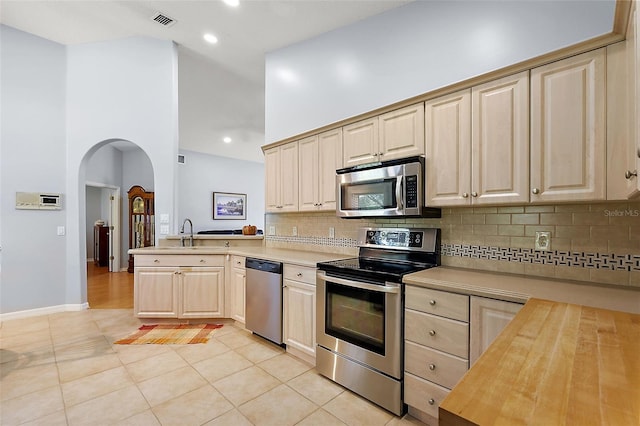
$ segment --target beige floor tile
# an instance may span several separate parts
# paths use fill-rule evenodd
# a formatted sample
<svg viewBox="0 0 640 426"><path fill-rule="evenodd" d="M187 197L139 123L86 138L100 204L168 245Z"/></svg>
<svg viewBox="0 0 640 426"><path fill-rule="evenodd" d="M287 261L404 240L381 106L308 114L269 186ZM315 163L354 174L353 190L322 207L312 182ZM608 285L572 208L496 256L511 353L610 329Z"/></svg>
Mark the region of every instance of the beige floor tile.
<svg viewBox="0 0 640 426"><path fill-rule="evenodd" d="M3 401L25 395L37 391L58 385L58 371L56 365L52 363L33 367L20 368L20 360L13 363L7 363L2 365L2 379L0 383L0 399Z"/></svg>
<svg viewBox="0 0 640 426"><path fill-rule="evenodd" d="M194 364L193 367L205 378L211 383L213 383L222 378L252 366L253 364L245 358L238 354L232 351L230 351Z"/></svg>
<svg viewBox="0 0 640 426"><path fill-rule="evenodd" d="M91 399L125 388L134 384L125 368L121 366L87 376L61 384L64 402L67 407L73 406Z"/></svg>
<svg viewBox="0 0 640 426"><path fill-rule="evenodd" d="M216 336L214 337L223 343L227 346L233 349L256 342L258 338L253 336L250 332L242 330L236 329L236 331L229 333Z"/></svg>
<svg viewBox="0 0 640 426"><path fill-rule="evenodd" d="M51 335L49 329L44 329L33 332L27 332L19 333L0 339L0 349L9 349L19 347L30 344L51 344L52 342Z"/></svg>
<svg viewBox="0 0 640 426"><path fill-rule="evenodd" d="M4 364L6 363L19 361L20 368L26 368L27 366L31 366L47 364L55 364L55 355L52 343L42 342L33 342L28 344L16 347L5 349L0 349L0 363ZM7 367L3 365L0 374L4 377L5 368L17 368L16 366L12 367Z"/></svg>
<svg viewBox="0 0 640 426"><path fill-rule="evenodd" d="M67 340L62 343L54 343L54 348L57 362L72 360L79 360L107 354L113 354L114 352L109 342L101 335L92 334L91 336L85 337L79 335L70 340Z"/></svg>
<svg viewBox="0 0 640 426"><path fill-rule="evenodd" d="M154 356L131 363L125 365L132 378L137 383L155 377L159 376L168 372L173 371L188 365L175 351L171 350Z"/></svg>
<svg viewBox="0 0 640 426"><path fill-rule="evenodd" d="M253 426L253 424L236 409L234 409L208 422L203 426Z"/></svg>
<svg viewBox="0 0 640 426"><path fill-rule="evenodd" d="M0 424L5 425L16 425L44 417L64 409L60 387L57 385L2 402L2 408L0 411Z"/></svg>
<svg viewBox="0 0 640 426"><path fill-rule="evenodd" d="M317 406L284 384L281 385L267 392L239 407L240 412L248 418L253 424L258 426L265 425L284 426L289 425L294 425L316 410Z"/></svg>
<svg viewBox="0 0 640 426"><path fill-rule="evenodd" d="M42 425L51 426L67 426L66 414L64 410L60 410L48 415L25 423L22 423L21 426L44 426Z"/></svg>
<svg viewBox="0 0 640 426"><path fill-rule="evenodd" d="M261 369L254 366L238 372L232 375L219 380L213 383L214 387L219 391L236 406L246 402L281 384L278 380Z"/></svg>
<svg viewBox="0 0 640 426"><path fill-rule="evenodd" d="M200 425L218 417L234 408L232 404L210 385L207 385L199 389L193 391L153 408L154 413L162 425Z"/></svg>
<svg viewBox="0 0 640 426"><path fill-rule="evenodd" d="M156 356L162 354L174 351L169 345L158 345L154 344L140 345L121 345L117 344L111 346L121 360L124 365Z"/></svg>
<svg viewBox="0 0 640 426"><path fill-rule="evenodd" d="M344 423L334 416L326 411L322 409L318 409L298 423L297 422L297 426L346 426Z"/></svg>
<svg viewBox="0 0 640 426"><path fill-rule="evenodd" d="M9 337L30 334L43 331L49 331L49 322L47 316L37 316L35 317L3 321L0 327L0 342L4 339Z"/></svg>
<svg viewBox="0 0 640 426"><path fill-rule="evenodd" d="M101 424L111 424L128 418L134 415L148 410L149 406L137 387L133 385L67 408L68 421L70 426L81 425L95 425L97 422Z"/></svg>
<svg viewBox="0 0 640 426"><path fill-rule="evenodd" d="M122 366L120 359L114 354L105 354L103 355L88 356L83 358L70 360L60 361L57 363L60 381L61 383L65 383L104 371Z"/></svg>
<svg viewBox="0 0 640 426"><path fill-rule="evenodd" d="M394 416L390 413L362 398L350 392L344 392L323 406L324 409L350 426L369 426L384 425L390 421Z"/></svg>
<svg viewBox="0 0 640 426"><path fill-rule="evenodd" d="M191 364L216 356L229 351L231 349L221 342L213 339L205 344L192 344L184 345L174 350L186 361Z"/></svg>
<svg viewBox="0 0 640 426"><path fill-rule="evenodd" d="M258 363L282 354L284 353L284 349L274 344L266 342L256 342L237 348L235 351L254 363Z"/></svg>
<svg viewBox="0 0 640 426"><path fill-rule="evenodd" d="M288 385L318 405L321 406L325 404L338 395L344 392L344 388L319 374L315 370L311 370L287 382Z"/></svg>
<svg viewBox="0 0 640 426"><path fill-rule="evenodd" d="M285 382L311 369L311 366L298 360L292 356L285 353L262 362L258 364L258 366L277 378L282 381Z"/></svg>
<svg viewBox="0 0 640 426"><path fill-rule="evenodd" d="M190 366L186 366L177 370L158 376L138 384L139 388L151 406L152 407L156 406L169 400L204 386L208 384L207 381Z"/></svg>
<svg viewBox="0 0 640 426"><path fill-rule="evenodd" d="M151 410L148 410L123 420L114 423L114 425L121 426L160 426L161 424L158 420L155 415Z"/></svg>

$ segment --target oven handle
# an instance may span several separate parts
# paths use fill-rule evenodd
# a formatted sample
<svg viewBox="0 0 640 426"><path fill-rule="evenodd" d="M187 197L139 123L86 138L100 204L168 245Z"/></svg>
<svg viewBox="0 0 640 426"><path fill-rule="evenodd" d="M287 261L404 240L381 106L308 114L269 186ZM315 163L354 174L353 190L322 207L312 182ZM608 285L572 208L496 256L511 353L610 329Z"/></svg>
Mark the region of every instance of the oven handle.
<svg viewBox="0 0 640 426"><path fill-rule="evenodd" d="M341 278L333 277L327 277L325 271L320 271L316 274L318 279L325 282L329 281L337 284L341 284L347 286L355 288L363 289L375 292L384 293L399 294L401 289L400 285L388 282L383 285L379 285L345 279Z"/></svg>

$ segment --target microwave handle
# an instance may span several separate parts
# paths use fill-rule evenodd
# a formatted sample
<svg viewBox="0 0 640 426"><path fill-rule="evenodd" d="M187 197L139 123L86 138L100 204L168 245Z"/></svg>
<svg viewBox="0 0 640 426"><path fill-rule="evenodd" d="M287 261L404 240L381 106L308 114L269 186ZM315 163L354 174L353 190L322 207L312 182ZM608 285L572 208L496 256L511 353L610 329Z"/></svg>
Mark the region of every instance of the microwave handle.
<svg viewBox="0 0 640 426"><path fill-rule="evenodd" d="M403 180L403 176L401 175L397 177L396 190L396 200L398 205L396 209L400 211L404 210L404 201Z"/></svg>

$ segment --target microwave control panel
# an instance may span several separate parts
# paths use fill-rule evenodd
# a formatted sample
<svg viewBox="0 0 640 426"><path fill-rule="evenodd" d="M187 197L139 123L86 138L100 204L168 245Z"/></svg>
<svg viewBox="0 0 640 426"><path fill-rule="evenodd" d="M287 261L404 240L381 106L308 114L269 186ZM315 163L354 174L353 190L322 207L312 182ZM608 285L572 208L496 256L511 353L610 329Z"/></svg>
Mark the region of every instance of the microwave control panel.
<svg viewBox="0 0 640 426"><path fill-rule="evenodd" d="M412 175L410 176L406 176L405 181L405 203L407 208L418 208L418 175Z"/></svg>

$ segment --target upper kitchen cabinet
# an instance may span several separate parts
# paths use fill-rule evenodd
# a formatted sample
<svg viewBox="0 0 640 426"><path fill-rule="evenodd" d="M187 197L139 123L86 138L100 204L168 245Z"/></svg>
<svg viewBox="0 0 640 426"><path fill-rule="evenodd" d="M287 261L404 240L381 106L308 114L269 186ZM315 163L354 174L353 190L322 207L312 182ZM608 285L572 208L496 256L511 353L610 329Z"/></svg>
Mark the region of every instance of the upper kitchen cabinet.
<svg viewBox="0 0 640 426"><path fill-rule="evenodd" d="M527 71L428 101L425 107L426 122L427 176L427 206L451 206L515 203L528 202L529 166L529 83Z"/></svg>
<svg viewBox="0 0 640 426"><path fill-rule="evenodd" d="M344 147L344 157L343 166L348 167L368 163L410 157L424 154L424 105L421 103L403 108L369 119L365 120L343 127Z"/></svg>
<svg viewBox="0 0 640 426"><path fill-rule="evenodd" d="M605 98L605 49L602 48L531 70L531 203L604 200L606 191Z"/></svg>
<svg viewBox="0 0 640 426"><path fill-rule="evenodd" d="M299 169L305 171L299 175L299 211L328 211L336 209L336 170L342 168L342 150L343 146L342 129L336 129L304 139L299 141Z"/></svg>
<svg viewBox="0 0 640 426"><path fill-rule="evenodd" d="M298 211L298 141L278 146L265 150L265 190L266 212L293 212Z"/></svg>

